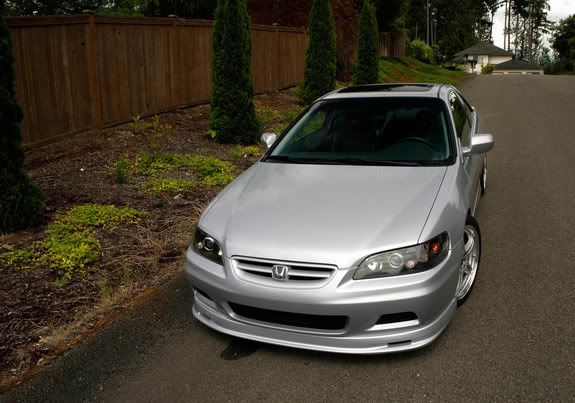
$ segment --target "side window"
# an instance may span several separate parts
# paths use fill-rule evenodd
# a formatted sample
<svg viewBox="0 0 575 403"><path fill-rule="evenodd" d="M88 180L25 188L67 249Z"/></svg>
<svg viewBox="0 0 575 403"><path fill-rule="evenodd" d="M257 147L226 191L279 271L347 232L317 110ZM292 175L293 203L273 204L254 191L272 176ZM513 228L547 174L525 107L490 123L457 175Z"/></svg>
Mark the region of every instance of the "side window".
<svg viewBox="0 0 575 403"><path fill-rule="evenodd" d="M455 128L458 136L463 146L468 146L470 143L471 129L471 125L467 111L463 103L454 91L449 95L450 106L453 116L455 123Z"/></svg>

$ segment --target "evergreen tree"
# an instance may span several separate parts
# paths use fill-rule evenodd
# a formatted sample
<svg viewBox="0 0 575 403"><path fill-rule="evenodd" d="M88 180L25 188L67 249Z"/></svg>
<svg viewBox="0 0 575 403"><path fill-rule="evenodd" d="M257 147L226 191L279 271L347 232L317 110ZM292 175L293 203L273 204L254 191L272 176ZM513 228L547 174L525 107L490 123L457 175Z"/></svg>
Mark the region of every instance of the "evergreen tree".
<svg viewBox="0 0 575 403"><path fill-rule="evenodd" d="M329 0L314 0L310 14L310 21L308 31L308 46L306 58L306 64L302 95L302 100L306 103L310 103L326 93L335 89L336 77L336 45L335 24Z"/></svg>
<svg viewBox="0 0 575 403"><path fill-rule="evenodd" d="M379 45L379 35L375 10L372 0L364 0L363 8L361 16L360 27L358 55L358 65L355 80L355 84L370 84L378 82Z"/></svg>
<svg viewBox="0 0 575 403"><path fill-rule="evenodd" d="M216 11L212 43L212 95L210 128L216 140L223 143L255 144L260 136L260 127L256 117L251 72L251 54L250 21L247 12L245 0L219 0Z"/></svg>
<svg viewBox="0 0 575 403"><path fill-rule="evenodd" d="M561 66L564 70L571 71L575 70L575 14L561 20L556 30L553 42L553 47L557 52L561 62Z"/></svg>
<svg viewBox="0 0 575 403"><path fill-rule="evenodd" d="M14 85L15 79L11 49L11 43L8 29L4 16L4 0L0 0L0 232L23 227L38 222L41 217L43 206L41 194L37 188L33 186L23 169L24 155L21 143L20 124L23 116L22 111L16 101Z"/></svg>

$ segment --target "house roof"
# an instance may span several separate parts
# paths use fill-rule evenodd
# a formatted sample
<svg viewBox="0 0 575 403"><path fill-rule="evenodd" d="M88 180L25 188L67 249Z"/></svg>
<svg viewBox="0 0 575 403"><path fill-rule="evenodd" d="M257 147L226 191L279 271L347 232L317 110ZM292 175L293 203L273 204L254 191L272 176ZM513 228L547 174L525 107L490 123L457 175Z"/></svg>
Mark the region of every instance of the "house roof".
<svg viewBox="0 0 575 403"><path fill-rule="evenodd" d="M455 54L455 56L476 55L501 56L512 56L512 53L496 46L490 43L480 43L469 48Z"/></svg>
<svg viewBox="0 0 575 403"><path fill-rule="evenodd" d="M502 63L496 64L494 70L540 70L543 68L536 64L531 63L527 61L518 59L513 59Z"/></svg>

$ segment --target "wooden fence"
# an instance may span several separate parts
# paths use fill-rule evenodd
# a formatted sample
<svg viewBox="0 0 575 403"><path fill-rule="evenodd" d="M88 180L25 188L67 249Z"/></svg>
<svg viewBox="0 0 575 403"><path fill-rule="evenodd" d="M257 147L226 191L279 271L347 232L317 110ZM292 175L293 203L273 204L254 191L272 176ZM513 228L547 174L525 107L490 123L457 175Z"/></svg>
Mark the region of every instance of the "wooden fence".
<svg viewBox="0 0 575 403"><path fill-rule="evenodd" d="M380 53L379 51L381 57L394 56L405 56L405 38L402 36L397 36L391 33L382 32L380 35L379 45Z"/></svg>
<svg viewBox="0 0 575 403"><path fill-rule="evenodd" d="M209 101L211 84L211 49L212 21L139 18L111 18L83 15L62 17L17 17L8 19L15 60L17 98L25 113L22 129L23 142L27 148L42 145L73 134L99 127L105 127L128 121L137 114L144 116ZM303 79L307 39L305 31L300 29L252 25L252 67L254 90L259 93L291 87Z"/></svg>

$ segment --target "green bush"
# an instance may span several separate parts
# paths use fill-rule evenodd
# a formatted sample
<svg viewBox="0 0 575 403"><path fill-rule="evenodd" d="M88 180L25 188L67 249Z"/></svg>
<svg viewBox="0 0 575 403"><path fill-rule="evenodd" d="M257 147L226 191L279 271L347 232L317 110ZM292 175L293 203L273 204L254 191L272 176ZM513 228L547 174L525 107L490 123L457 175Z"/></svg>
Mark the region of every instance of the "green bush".
<svg viewBox="0 0 575 403"><path fill-rule="evenodd" d="M260 127L256 118L251 73L251 53L250 22L246 7L246 0L219 0L216 11L212 42L212 95L210 129L211 136L223 143L255 144L258 140L260 133Z"/></svg>
<svg viewBox="0 0 575 403"><path fill-rule="evenodd" d="M481 74L492 74L492 73L494 70L495 66L492 64L485 64L487 65L483 65L481 69Z"/></svg>
<svg viewBox="0 0 575 403"><path fill-rule="evenodd" d="M372 84L378 82L379 42L379 35L375 10L372 0L364 0L363 8L361 16L358 53L358 64L355 79L355 84Z"/></svg>
<svg viewBox="0 0 575 403"><path fill-rule="evenodd" d="M116 183L121 184L125 183L127 178L130 165L130 163L127 155L123 155L115 164L114 169L114 179Z"/></svg>
<svg viewBox="0 0 575 403"><path fill-rule="evenodd" d="M307 104L335 89L336 83L336 43L335 24L329 0L314 0L312 6L310 14L310 21L308 31L308 46L306 58L306 63L302 94L302 101Z"/></svg>
<svg viewBox="0 0 575 403"><path fill-rule="evenodd" d="M14 85L15 80L10 35L4 17L4 1L0 0L0 232L24 227L38 223L43 215L43 199L41 193L31 182L23 168L24 154L21 143L20 124L24 115L16 100Z"/></svg>
<svg viewBox="0 0 575 403"><path fill-rule="evenodd" d="M427 44L421 40L414 40L409 43L407 47L407 55L425 63L429 63L430 64L435 63L435 53L432 47Z"/></svg>

